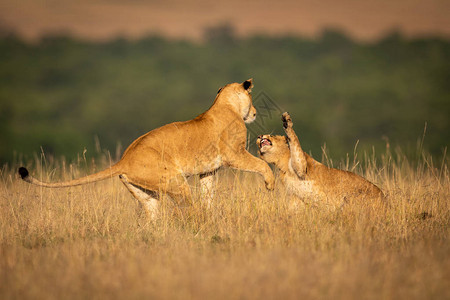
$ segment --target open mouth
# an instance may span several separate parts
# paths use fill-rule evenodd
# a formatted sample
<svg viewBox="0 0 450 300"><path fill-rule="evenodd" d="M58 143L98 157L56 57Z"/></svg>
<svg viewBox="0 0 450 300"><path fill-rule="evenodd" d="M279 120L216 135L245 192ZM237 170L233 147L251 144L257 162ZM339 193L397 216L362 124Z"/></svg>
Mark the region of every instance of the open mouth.
<svg viewBox="0 0 450 300"><path fill-rule="evenodd" d="M260 148L264 147L265 146L272 146L272 142L268 139L266 138L262 138L260 141Z"/></svg>

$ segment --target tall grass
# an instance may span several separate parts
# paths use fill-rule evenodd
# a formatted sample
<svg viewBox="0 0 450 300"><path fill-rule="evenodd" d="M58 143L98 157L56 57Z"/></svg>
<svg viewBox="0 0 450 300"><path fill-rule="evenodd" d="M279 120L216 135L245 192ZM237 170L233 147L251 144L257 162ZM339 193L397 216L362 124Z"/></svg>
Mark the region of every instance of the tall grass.
<svg viewBox="0 0 450 300"><path fill-rule="evenodd" d="M294 206L279 183L275 192L266 192L262 179L253 174L227 170L218 172L219 185L213 205L209 207L199 199L190 204L176 204L163 198L159 220L151 221L139 214L138 206L118 179L67 189L45 189L22 182L15 173L15 169L5 166L1 169L0 196L0 299L64 299L85 298L140 299L144 298L171 299L324 299L445 299L450 297L450 181L447 158L437 164L423 152L416 161L409 161L401 151L388 152L382 156L369 155L345 159L339 166L359 173L379 185L388 196L389 205L386 210L370 210L370 204L337 211L328 211L315 206L301 205ZM108 157L96 163L82 158L74 164L42 157L29 165L34 175L45 180L58 180L81 176L106 166L111 162Z"/></svg>

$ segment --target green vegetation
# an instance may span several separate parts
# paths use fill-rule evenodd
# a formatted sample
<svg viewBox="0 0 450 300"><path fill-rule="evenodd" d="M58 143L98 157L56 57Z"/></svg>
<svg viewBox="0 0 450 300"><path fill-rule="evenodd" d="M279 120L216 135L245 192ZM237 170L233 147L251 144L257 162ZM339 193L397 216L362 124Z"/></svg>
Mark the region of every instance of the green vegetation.
<svg viewBox="0 0 450 300"><path fill-rule="evenodd" d="M421 137L426 123L425 149L439 157L450 140L450 42L433 38L409 40L395 33L373 44L360 44L335 31L327 31L317 40L289 36L279 37L255 36L243 39L236 37L230 28L220 27L207 30L205 43L196 43L153 36L136 41L120 39L105 43L84 42L67 37L45 37L37 44L28 44L11 35L0 38L0 163L31 159L33 154L41 151L72 160L87 148L87 156L96 156L96 141L114 153L118 144L126 146L141 134L169 122L190 119L207 109L211 104L219 87L227 83L241 81L251 77L255 79L254 99L260 112L259 123L248 126L253 135L271 132L281 133L280 110L288 110L293 117L304 148L320 158L321 148L326 142L330 157L342 157L353 150L353 146L359 140L359 148L364 151L373 147L383 150L388 139L391 145L402 145L403 149L415 149L416 140ZM263 106L258 107L258 95L271 98L273 111L266 111Z"/></svg>

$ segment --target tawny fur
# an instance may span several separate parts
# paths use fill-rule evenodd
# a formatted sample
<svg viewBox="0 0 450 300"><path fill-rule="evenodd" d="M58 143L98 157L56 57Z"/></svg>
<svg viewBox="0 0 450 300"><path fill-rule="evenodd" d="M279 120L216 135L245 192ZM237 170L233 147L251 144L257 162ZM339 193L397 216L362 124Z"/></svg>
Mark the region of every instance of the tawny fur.
<svg viewBox="0 0 450 300"><path fill-rule="evenodd" d="M225 166L261 174L264 178L267 189L273 189L274 183L274 176L266 162L252 155L245 150L247 134L245 123L251 123L256 117L256 110L252 104L251 90L253 86L252 78L244 82L228 84L219 91L212 106L205 112L194 119L189 121L172 123L153 130L135 140L125 151L120 161L108 169L85 177L65 182L53 183L42 182L30 176L24 167L19 170L21 177L28 182L49 188L76 186L110 178L119 175L123 182L134 196L139 198L141 191L149 195L157 193L166 193L174 197L182 196L189 199L191 192L186 180L188 176L199 174L203 177L208 189L211 182L207 177L220 167ZM152 196L147 196L154 200Z"/></svg>
<svg viewBox="0 0 450 300"><path fill-rule="evenodd" d="M305 152L303 151L297 136L293 129L293 124L290 116L287 112L282 115L283 125L285 130L286 136L263 135L258 137L256 142L258 146L261 158L267 162L275 165L279 170L280 176L288 192L306 201L315 202L322 202L337 207L342 205L347 202L358 200L380 200L384 199L384 195L380 189L369 181L358 175L351 172L330 168L317 161Z"/></svg>

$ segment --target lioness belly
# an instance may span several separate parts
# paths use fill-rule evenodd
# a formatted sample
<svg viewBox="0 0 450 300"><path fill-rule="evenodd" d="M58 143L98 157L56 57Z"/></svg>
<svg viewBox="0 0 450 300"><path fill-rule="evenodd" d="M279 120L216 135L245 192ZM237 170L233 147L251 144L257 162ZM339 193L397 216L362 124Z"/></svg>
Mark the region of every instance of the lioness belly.
<svg viewBox="0 0 450 300"><path fill-rule="evenodd" d="M196 174L202 174L215 171L222 166L222 159L220 155L212 156L208 156L207 154L199 157L191 161L189 165L180 165L179 168L185 176L188 176Z"/></svg>

